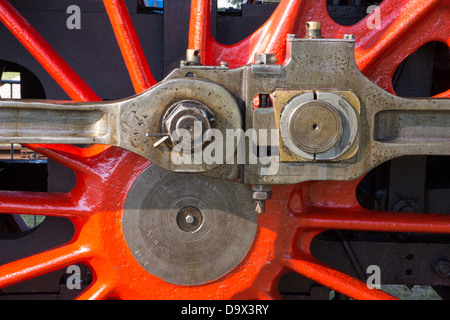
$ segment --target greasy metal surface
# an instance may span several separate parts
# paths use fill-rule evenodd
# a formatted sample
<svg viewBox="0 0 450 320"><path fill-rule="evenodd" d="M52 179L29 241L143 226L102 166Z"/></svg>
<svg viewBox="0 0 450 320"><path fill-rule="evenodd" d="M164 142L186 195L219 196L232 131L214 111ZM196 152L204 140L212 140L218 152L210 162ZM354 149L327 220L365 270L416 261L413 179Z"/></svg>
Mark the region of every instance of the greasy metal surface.
<svg viewBox="0 0 450 320"><path fill-rule="evenodd" d="M6 125L0 133L4 142L13 143L47 142L54 143L103 143L121 147L141 155L168 170L180 172L207 172L227 162L227 153L216 163L199 162L192 153L190 164L173 162L171 147L164 143L158 144L155 138L146 133L161 133L161 120L168 106L183 100L197 100L213 112L216 126L225 137L227 129L251 129L253 124L253 98L260 94L268 94L293 88L302 91L315 92L319 100L329 101L340 115L343 130L341 143L334 143L337 147L321 153L306 155L300 147L294 152L311 161L303 162L300 168L297 163L279 162L279 170L273 175L261 175L261 170L268 165L256 164L247 164L245 168L244 183L272 184L295 183L310 180L350 180L361 176L376 166L390 159L404 155L450 154L450 119L450 104L449 100L429 99L408 99L391 95L375 85L360 72L354 60L354 40L349 37L342 39L296 39L289 37L287 41L289 57L285 65L251 65L236 69L224 67L185 66L176 70L159 84L139 95L120 101L104 103L56 105L49 103L2 101L0 105L6 115L1 119ZM54 131L46 132L48 116L42 109L51 109L62 115L54 120L54 125L69 132L55 137ZM75 118L83 119L75 127L71 127L73 115L69 109L81 114ZM276 118L282 133L292 127ZM229 179L225 174L218 171L208 174ZM29 112L40 109L30 122ZM94 113L82 115L82 110L99 110ZM299 105L295 104L292 108L293 113ZM334 160L334 163L315 160ZM284 110L283 104L275 109ZM27 128L28 122L36 124ZM346 151L348 156L339 158ZM291 108L288 102L284 108ZM275 116L283 118L283 110L280 115ZM298 126L294 125L293 130L298 130ZM241 119L246 119L245 126Z"/></svg>
<svg viewBox="0 0 450 320"><path fill-rule="evenodd" d="M281 88L310 90L328 88L332 94L351 90L353 97L343 96L346 101L355 106L355 96L360 118L356 129L352 123L351 131L357 129L355 139L358 143L357 154L352 146L351 162L318 162L302 163L301 167L295 164L281 162L276 175L259 175L261 165L246 165L244 182L249 183L294 183L310 180L350 180L361 176L376 166L390 159L404 155L435 154L448 154L450 150L450 141L439 137L447 135L450 128L440 124L446 120L433 118L435 114L447 113L450 108L449 100L427 99L408 99L391 95L374 84L361 73L356 65L354 57L354 40L349 37L345 39L294 39L290 36L287 41L287 49L288 57L284 66L276 65L254 65L238 69L209 71L207 67L198 67L191 70L199 77L207 77L216 82L221 83L233 94L245 93L244 100L247 106L245 114L246 128L252 127L253 98L260 93L273 93ZM408 130L408 139L381 141L374 139L374 133L383 128L383 123L374 119L384 119L384 112L395 113L398 108L408 115L408 124L413 127L420 123L425 114L428 121L428 126L433 126L433 121L437 122L439 130L426 131L426 139L422 141L423 131ZM401 121L393 121L388 133L401 131L405 124ZM242 92L239 85L242 78L246 80ZM180 70L175 70L172 76L180 75ZM182 73L187 72L190 68L183 68Z"/></svg>
<svg viewBox="0 0 450 320"><path fill-rule="evenodd" d="M152 274L170 283L185 285L199 285L216 279L228 273L241 262L252 244L257 228L257 216L254 210L250 189L247 185L229 182L199 175L172 173L152 164L137 179L127 196L123 220L123 232L128 245L132 253L142 267Z"/></svg>
<svg viewBox="0 0 450 320"><path fill-rule="evenodd" d="M158 84L151 89L121 104L120 119L121 137L119 145L124 148L137 153L168 170L183 172L198 172L207 171L217 167L226 162L226 155L216 163L209 164L195 160L195 152L191 153L190 161L181 165L172 161L172 153L173 149L165 144L161 144L156 147L153 145L159 138L147 137L146 133L156 133L161 132L161 120L167 108L177 102L185 100L195 100L207 106L214 115L215 127L223 133L228 129L237 129L242 128L242 118L235 97L220 85L196 78L191 78L189 71L185 71L180 78L171 78Z"/></svg>

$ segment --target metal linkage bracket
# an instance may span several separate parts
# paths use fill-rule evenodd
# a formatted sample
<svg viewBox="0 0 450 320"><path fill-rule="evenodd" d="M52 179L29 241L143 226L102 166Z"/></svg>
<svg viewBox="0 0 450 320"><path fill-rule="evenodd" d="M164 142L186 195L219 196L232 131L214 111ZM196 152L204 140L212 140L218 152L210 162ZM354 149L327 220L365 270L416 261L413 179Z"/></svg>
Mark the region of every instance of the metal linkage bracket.
<svg viewBox="0 0 450 320"><path fill-rule="evenodd" d="M278 65L272 55L258 55L257 63L230 70L225 62L218 66L205 66L194 64L183 64L160 83L140 94L124 100L105 102L81 103L45 101L0 100L0 143L23 143L106 144L124 148L147 158L165 169L176 172L197 172L219 178L258 185L296 183L309 180L351 180L359 177L383 162L405 155L450 155L450 99L407 99L390 94L375 85L359 71L354 58L355 38L346 36L342 39L305 38L298 39L290 35L287 41L287 58L284 65ZM243 159L238 146L229 147L227 134L233 133L232 139L243 139L235 133L242 132L246 152ZM181 140L194 137L201 141L188 148L177 148L177 138ZM278 135L277 139L258 139L261 130ZM270 163L260 161L262 151L270 158ZM256 139L248 134L249 130L256 132ZM196 131L195 122L200 124ZM257 161L251 161L256 154Z"/></svg>

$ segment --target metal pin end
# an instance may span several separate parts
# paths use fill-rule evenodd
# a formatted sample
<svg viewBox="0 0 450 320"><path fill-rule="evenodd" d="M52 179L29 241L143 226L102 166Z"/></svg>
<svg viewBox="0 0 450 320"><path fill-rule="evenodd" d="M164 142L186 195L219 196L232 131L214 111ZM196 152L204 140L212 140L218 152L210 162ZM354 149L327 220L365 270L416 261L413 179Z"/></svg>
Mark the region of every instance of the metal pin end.
<svg viewBox="0 0 450 320"><path fill-rule="evenodd" d="M188 215L187 215L185 219L186 221L186 223L191 224L195 221L195 218L190 214Z"/></svg>
<svg viewBox="0 0 450 320"><path fill-rule="evenodd" d="M169 134L165 133L153 133L147 132L146 135L148 137L162 137L169 136Z"/></svg>
<svg viewBox="0 0 450 320"><path fill-rule="evenodd" d="M343 37L344 40L353 40L353 41L355 40L355 36L352 34L344 34Z"/></svg>
<svg viewBox="0 0 450 320"><path fill-rule="evenodd" d="M263 214L265 211L265 201L263 200L257 200L255 201L256 203L256 207L255 211L259 214Z"/></svg>
<svg viewBox="0 0 450 320"><path fill-rule="evenodd" d="M306 24L306 38L311 39L315 39L322 38L321 31L321 22L315 21L308 21Z"/></svg>
<svg viewBox="0 0 450 320"><path fill-rule="evenodd" d="M153 145L155 148L165 141L170 137L168 134L162 133L148 133L147 131L146 136L149 137L160 137L162 138L153 144Z"/></svg>
<svg viewBox="0 0 450 320"><path fill-rule="evenodd" d="M157 147L169 138L169 136L165 136L159 140L152 145L156 148Z"/></svg>
<svg viewBox="0 0 450 320"><path fill-rule="evenodd" d="M201 65L201 50L197 49L187 49L186 54L186 60L189 65Z"/></svg>
<svg viewBox="0 0 450 320"><path fill-rule="evenodd" d="M289 40L293 40L296 39L296 34L288 34L287 37L288 42Z"/></svg>

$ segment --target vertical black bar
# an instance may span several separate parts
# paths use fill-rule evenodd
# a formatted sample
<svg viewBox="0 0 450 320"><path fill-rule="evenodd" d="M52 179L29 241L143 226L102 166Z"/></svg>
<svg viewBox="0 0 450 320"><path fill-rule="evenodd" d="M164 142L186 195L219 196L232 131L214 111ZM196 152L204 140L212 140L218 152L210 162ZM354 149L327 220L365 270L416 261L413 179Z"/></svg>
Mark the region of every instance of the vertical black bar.
<svg viewBox="0 0 450 320"><path fill-rule="evenodd" d="M217 38L217 20L218 4L217 0L212 0L211 3L211 31L212 35L216 40Z"/></svg>
<svg viewBox="0 0 450 320"><path fill-rule="evenodd" d="M165 1L164 4L164 74L166 75L174 69L174 68L179 67L179 62L186 59L186 51L188 47L189 26L190 16L190 8L191 0L178 0L176 1Z"/></svg>

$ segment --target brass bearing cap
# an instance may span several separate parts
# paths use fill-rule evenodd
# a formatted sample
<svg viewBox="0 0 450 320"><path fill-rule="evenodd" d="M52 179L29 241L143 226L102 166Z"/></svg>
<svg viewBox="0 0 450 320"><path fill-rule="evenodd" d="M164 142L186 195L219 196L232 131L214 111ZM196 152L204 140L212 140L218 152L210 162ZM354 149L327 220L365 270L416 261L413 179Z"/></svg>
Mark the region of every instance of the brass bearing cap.
<svg viewBox="0 0 450 320"><path fill-rule="evenodd" d="M332 148L338 141L342 134L342 123L340 115L332 105L323 101L312 101L303 104L293 113L289 125L289 133L294 144L300 149L306 152L315 154L324 152Z"/></svg>
<svg viewBox="0 0 450 320"><path fill-rule="evenodd" d="M292 154L291 158L282 158L283 161L288 161L296 156L306 161L315 160L325 161L337 159L350 149L357 136L358 128L358 120L355 108L342 97L336 94L329 92L317 92L317 94L309 93L304 93L293 98L287 102L281 112L279 125L282 142L281 147L284 152L288 152Z"/></svg>

